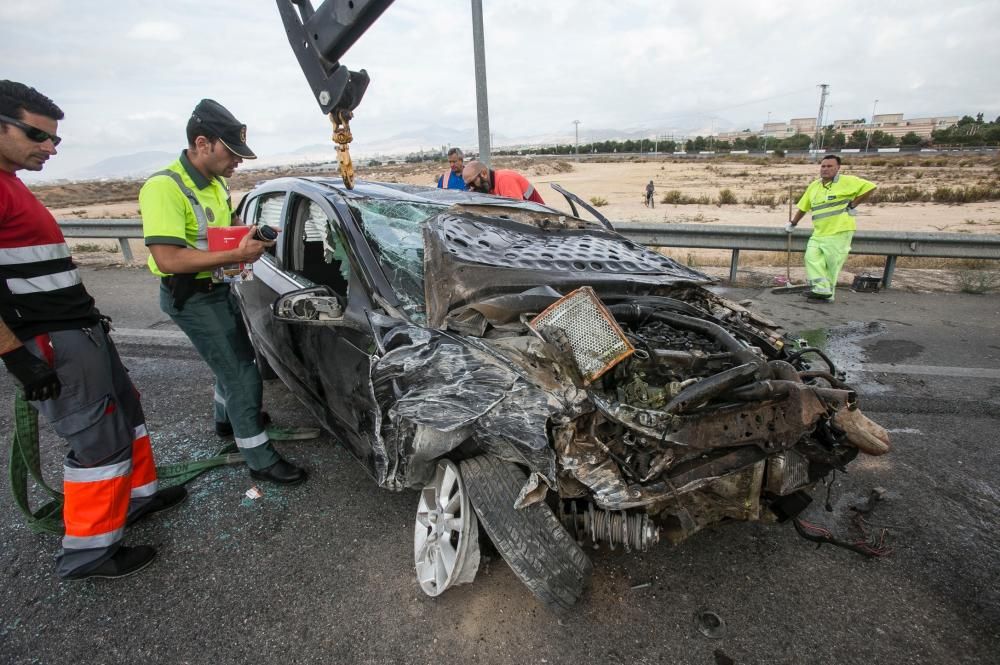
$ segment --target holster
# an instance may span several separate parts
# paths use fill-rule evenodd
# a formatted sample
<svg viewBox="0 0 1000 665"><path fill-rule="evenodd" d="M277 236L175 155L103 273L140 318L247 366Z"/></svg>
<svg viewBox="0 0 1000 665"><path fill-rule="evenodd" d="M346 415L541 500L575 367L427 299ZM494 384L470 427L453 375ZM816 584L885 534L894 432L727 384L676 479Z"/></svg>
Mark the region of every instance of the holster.
<svg viewBox="0 0 1000 665"><path fill-rule="evenodd" d="M196 278L197 273L182 273L161 278L163 283L167 287L171 294L173 301L173 306L179 311L183 310L184 305L188 299L198 291L198 280Z"/></svg>

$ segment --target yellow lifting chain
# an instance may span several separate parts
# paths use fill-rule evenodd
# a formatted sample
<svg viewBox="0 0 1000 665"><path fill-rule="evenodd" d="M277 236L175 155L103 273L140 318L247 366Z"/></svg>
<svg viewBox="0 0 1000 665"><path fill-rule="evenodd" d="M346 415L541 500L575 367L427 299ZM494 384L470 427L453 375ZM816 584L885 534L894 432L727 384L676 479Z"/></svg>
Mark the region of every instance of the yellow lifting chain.
<svg viewBox="0 0 1000 665"><path fill-rule="evenodd" d="M350 111L342 110L335 115L332 111L329 116L334 128L332 139L336 144L339 171L345 187L353 190L355 176L354 169L349 150L349 145L353 139L348 122L354 116Z"/></svg>

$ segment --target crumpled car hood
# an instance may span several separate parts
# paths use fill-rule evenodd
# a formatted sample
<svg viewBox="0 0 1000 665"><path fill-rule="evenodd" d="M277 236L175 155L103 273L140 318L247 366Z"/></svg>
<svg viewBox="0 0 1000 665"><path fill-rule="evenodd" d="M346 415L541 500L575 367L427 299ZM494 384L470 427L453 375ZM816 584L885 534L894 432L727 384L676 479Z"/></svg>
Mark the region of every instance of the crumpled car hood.
<svg viewBox="0 0 1000 665"><path fill-rule="evenodd" d="M442 328L451 309L498 294L520 292L542 284L558 289L586 283L603 293L612 288L621 295L647 293L651 287L660 286L708 284L714 279L614 233L595 228L560 228L556 223L547 228L505 219L468 214L458 215L450 211L431 218L424 226L424 257L427 322L430 327Z"/></svg>

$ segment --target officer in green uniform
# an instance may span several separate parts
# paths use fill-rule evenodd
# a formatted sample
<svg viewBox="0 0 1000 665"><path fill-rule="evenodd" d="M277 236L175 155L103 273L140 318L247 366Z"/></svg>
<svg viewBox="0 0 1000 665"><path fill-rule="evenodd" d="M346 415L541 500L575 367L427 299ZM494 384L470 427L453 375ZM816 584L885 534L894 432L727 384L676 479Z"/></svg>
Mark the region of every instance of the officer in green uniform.
<svg viewBox="0 0 1000 665"><path fill-rule="evenodd" d="M790 233L807 212L812 212L813 231L807 244L805 255L805 266L810 288L806 295L810 299L833 302L839 273L849 254L852 240L856 227L856 207L867 199L876 188L875 183L850 175L840 175L841 158L835 155L827 155L820 162L820 178L811 182L797 204L798 209L786 227L786 232Z"/></svg>
<svg viewBox="0 0 1000 665"><path fill-rule="evenodd" d="M226 178L231 177L236 167L245 159L257 158L246 144L246 127L215 100L204 99L196 106L187 125L188 147L173 164L147 179L139 194L145 241L151 253L148 265L153 274L161 278L160 307L185 333L215 375L215 407L216 431L221 435L233 434L254 478L285 484L303 482L307 472L281 458L269 439L261 412L262 382L244 324L228 285L212 283L210 270L226 264L256 261L272 243L254 239L252 229L234 250L207 252L207 228L243 223L233 215Z"/></svg>

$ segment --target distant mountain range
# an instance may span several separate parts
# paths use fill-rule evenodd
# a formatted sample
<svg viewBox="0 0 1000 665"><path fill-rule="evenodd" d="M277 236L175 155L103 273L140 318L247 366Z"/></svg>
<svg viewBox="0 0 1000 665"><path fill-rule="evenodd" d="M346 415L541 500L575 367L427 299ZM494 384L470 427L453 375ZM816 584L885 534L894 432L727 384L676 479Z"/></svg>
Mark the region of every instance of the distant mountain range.
<svg viewBox="0 0 1000 665"><path fill-rule="evenodd" d="M369 141L357 135L352 146L352 155L357 158L368 158L388 156L400 156L420 151L437 151L446 146L458 146L469 151L476 151L478 142L476 129L454 128L431 125L420 128L415 128L387 137ZM65 179L132 178L146 177L176 159L177 153L161 151L146 151L111 157L83 168L77 169L66 175ZM261 156L257 161L243 165L244 170L314 162L336 161L335 144L331 142L310 144L286 152ZM679 131L675 128L671 130L642 128L614 129L597 128L580 131L580 144L607 140L650 139L654 136L666 136L673 131L677 137L684 137L708 134L708 128L692 128ZM497 133L492 134L494 149L562 144L572 144L575 138L571 130L515 137Z"/></svg>
<svg viewBox="0 0 1000 665"><path fill-rule="evenodd" d="M145 151L126 155L122 155L108 158L86 167L71 172L67 177L74 179L117 178L145 177L164 167L177 158L177 153L161 151Z"/></svg>

